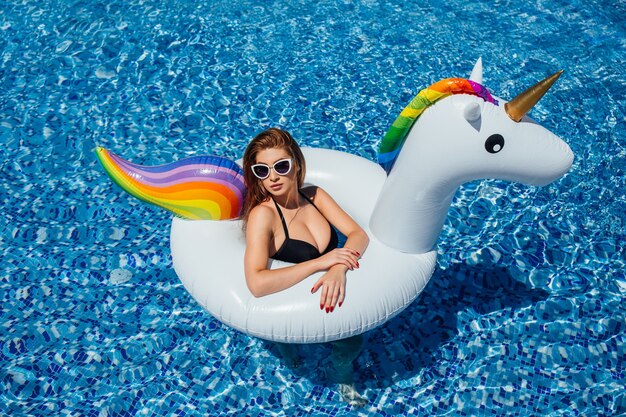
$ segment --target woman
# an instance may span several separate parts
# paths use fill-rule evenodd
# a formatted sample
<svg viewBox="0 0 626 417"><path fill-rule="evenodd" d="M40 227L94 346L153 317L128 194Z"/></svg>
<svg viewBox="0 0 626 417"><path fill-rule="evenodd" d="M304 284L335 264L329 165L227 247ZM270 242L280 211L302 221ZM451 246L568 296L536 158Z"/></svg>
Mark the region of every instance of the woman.
<svg viewBox="0 0 626 417"><path fill-rule="evenodd" d="M244 261L244 266L247 285L254 296L259 297L287 289L318 271L326 271L311 289L312 294L322 288L320 296L320 309L330 312L337 306L341 307L345 298L346 272L359 267L358 259L367 247L369 240L363 229L320 187L302 187L305 175L305 161L300 148L288 132L273 128L258 134L248 146L243 157L244 176L247 187L247 194L243 210L243 217L247 243ZM272 270L267 268L269 258L291 262L293 266ZM333 226L347 237L344 248L337 248L337 236Z"/></svg>
<svg viewBox="0 0 626 417"><path fill-rule="evenodd" d="M364 252L369 242L367 234L323 189L314 186L303 188L305 173L305 160L298 145L288 132L273 127L257 135L248 146L243 156L243 167L247 193L243 209L243 221L246 234L246 247L244 266L247 286L255 297L265 296L291 287L318 271L326 271L310 290L312 294L320 290L320 309L332 314L336 306L341 307L346 295L346 272L359 267L358 260ZM363 342L360 335L333 343L331 379L340 384L340 391L344 399L354 405L364 405L365 401L352 386L352 362L359 352ZM298 361L293 345L278 344L284 357L296 366ZM292 266L272 270L268 269L268 258L291 262ZM338 239L334 227L348 238L342 248L337 248Z"/></svg>

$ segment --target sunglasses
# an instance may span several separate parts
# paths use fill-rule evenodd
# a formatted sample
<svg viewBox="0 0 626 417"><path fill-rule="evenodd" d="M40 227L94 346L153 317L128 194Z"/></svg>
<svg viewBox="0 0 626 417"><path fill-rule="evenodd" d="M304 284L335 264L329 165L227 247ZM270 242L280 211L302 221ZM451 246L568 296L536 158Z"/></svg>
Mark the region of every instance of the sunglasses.
<svg viewBox="0 0 626 417"><path fill-rule="evenodd" d="M269 177L270 173L270 169L273 169L276 174L283 176L287 175L291 171L292 165L292 158L277 160L271 167L266 164L261 163L257 164L251 166L251 170L256 177L263 180Z"/></svg>

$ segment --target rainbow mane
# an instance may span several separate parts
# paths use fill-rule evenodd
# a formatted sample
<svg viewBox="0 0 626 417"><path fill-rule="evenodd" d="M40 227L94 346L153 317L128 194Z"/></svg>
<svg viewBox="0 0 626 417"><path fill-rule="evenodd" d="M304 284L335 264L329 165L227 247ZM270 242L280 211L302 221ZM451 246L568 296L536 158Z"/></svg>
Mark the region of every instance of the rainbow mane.
<svg viewBox="0 0 626 417"><path fill-rule="evenodd" d="M459 78L448 78L440 81L419 92L410 103L406 106L387 132L380 144L378 160L380 165L389 173L413 124L426 109L438 101L451 95L458 94L468 94L477 96L490 103L498 105L498 101L493 98L486 88L479 84L470 80Z"/></svg>
<svg viewBox="0 0 626 417"><path fill-rule="evenodd" d="M240 213L245 195L245 188L242 170L236 163L226 158L214 156L196 156L160 166L143 166L131 163L98 146L96 153L99 161L112 180L128 193L143 201L166 209L183 218L192 219L220 220L236 218Z"/></svg>

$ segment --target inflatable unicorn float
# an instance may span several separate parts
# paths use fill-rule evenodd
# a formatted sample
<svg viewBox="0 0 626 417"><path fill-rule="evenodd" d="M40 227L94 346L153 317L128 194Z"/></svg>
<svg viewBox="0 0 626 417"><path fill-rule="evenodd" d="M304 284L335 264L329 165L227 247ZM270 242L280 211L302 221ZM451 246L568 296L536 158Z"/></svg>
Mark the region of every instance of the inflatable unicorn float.
<svg viewBox="0 0 626 417"><path fill-rule="evenodd" d="M436 243L455 192L460 185L468 181L490 178L519 182L530 185L545 185L563 176L571 166L574 155L566 143L525 115L561 75L557 72L507 102L492 96L482 84L482 63L479 58L469 79L453 78L440 81L421 91L396 119L380 144L379 164L351 154L327 149L303 148L308 167L305 183L322 186L370 235L370 244L357 269L348 273L346 302L331 315L319 310L319 296L309 293L321 272L286 290L256 299L246 287L243 260L246 242L238 216L245 191L240 163L213 156L192 157L170 164L152 167L133 164L101 148L97 149L98 158L110 177L127 192L144 201L158 205L175 213L171 226L171 251L175 270L189 293L218 320L247 334L269 340L291 343L327 342L362 333L382 324L406 308L424 289L436 266ZM288 265L271 259L269 268L278 268Z"/></svg>

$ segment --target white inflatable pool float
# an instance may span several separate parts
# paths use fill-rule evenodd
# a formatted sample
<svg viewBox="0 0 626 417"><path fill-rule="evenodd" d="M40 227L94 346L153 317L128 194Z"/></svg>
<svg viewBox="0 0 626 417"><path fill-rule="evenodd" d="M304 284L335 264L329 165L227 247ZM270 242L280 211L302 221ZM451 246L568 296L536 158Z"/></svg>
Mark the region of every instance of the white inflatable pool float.
<svg viewBox="0 0 626 417"><path fill-rule="evenodd" d="M188 291L208 311L221 322L248 334L264 339L292 343L310 343L331 341L362 333L383 323L401 311L419 295L432 275L436 261L436 251L419 254L404 253L390 248L373 237L367 250L360 261L360 268L348 272L345 303L329 315L319 309L319 294L311 294L310 289L322 273L315 274L289 289L256 299L247 288L244 275L243 258L246 245L240 221L186 220L175 217L172 222L170 244L175 270ZM387 174L378 164L350 154L326 149L302 148L307 164L306 183L323 187L372 237L368 223ZM270 268L280 268L288 264L270 259ZM329 167L341 168L333 171Z"/></svg>
<svg viewBox="0 0 626 417"><path fill-rule="evenodd" d="M360 262L361 268L347 273L346 299L342 306L329 315L319 309L319 295L309 292L321 273L315 274L289 289L256 299L246 287L243 264L246 243L239 220L192 220L174 217L171 227L171 251L175 270L187 290L208 312L225 324L253 336L278 342L299 343L327 342L362 333L382 324L403 310L424 290L436 266L436 243L455 192L463 182L485 178L503 179L533 185L545 185L563 176L572 164L573 154L565 142L524 115L556 80L560 73L547 78L508 103L493 97L482 85L482 66L479 59L469 80L457 79L442 80L421 91L396 120L381 144L380 165L355 155L326 149L303 148L307 164L306 183L322 187L368 232L370 243ZM240 171L232 160L201 164L197 157L160 167L144 167L132 164L99 147L99 160L113 180L134 196L191 219L233 217L239 212L243 187ZM270 259L269 268L279 268L287 264Z"/></svg>

